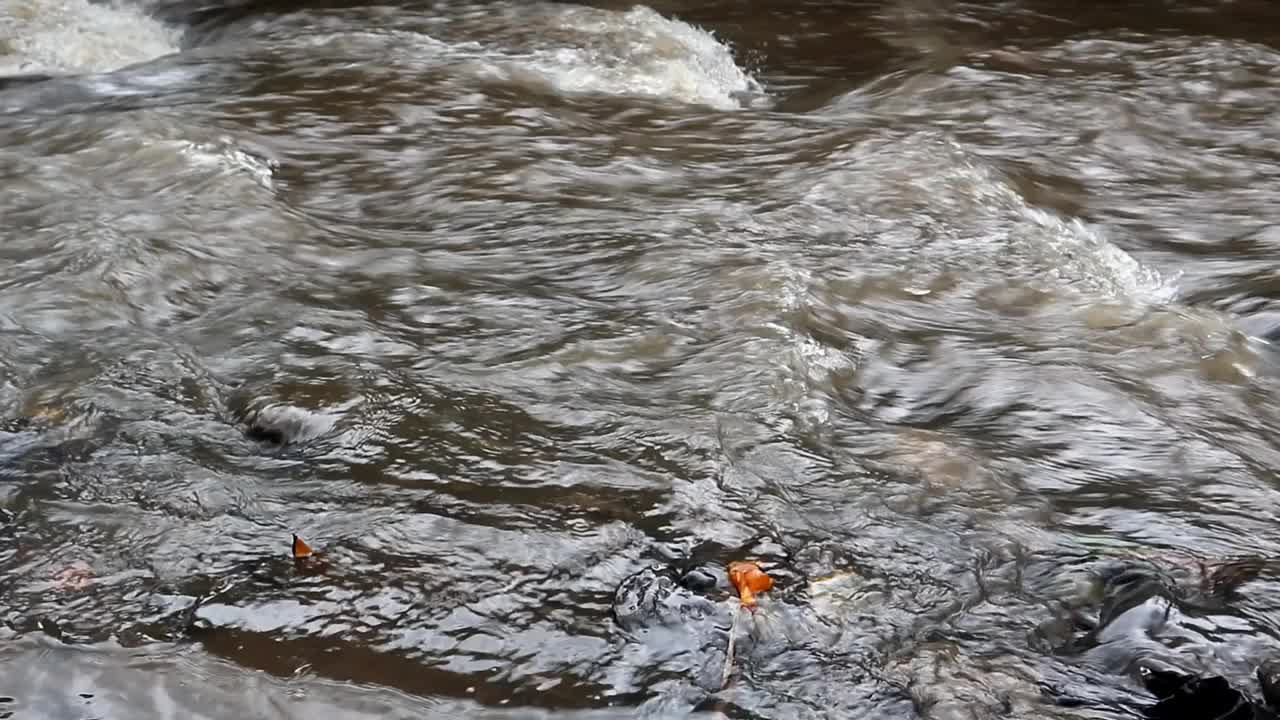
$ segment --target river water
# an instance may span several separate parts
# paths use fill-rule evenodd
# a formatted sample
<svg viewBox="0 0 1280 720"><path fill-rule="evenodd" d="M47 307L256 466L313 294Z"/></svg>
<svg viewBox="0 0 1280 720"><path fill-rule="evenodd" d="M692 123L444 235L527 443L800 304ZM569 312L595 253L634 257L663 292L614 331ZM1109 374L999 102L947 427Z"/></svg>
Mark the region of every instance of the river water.
<svg viewBox="0 0 1280 720"><path fill-rule="evenodd" d="M1276 191L1280 178L1280 11L1270 2L1127 3L741 0L566 4L513 1L109 4L75 0L0 0L0 574L0 716L20 718L549 717L1126 718L1153 700L1138 678L1144 662L1223 678L1254 695L1256 664L1280 653L1280 581L1266 568L1232 594L1185 602L1219 562L1277 556L1280 360L1264 339L1280 322ZM645 568L711 573L718 587L687 593L692 611L621 624L613 610L618 585ZM716 688L730 619L723 564L749 556L763 560L778 584L742 628L733 683ZM1116 567L1147 571L1160 587L1121 613L1099 588ZM322 562L303 567L288 560L292 532L317 548Z"/></svg>

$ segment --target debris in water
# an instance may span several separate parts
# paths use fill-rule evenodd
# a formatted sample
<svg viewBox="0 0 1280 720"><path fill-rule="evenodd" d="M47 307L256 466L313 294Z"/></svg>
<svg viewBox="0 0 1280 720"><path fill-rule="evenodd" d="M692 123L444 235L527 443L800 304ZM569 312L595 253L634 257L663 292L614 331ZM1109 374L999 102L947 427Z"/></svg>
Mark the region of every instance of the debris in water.
<svg viewBox="0 0 1280 720"><path fill-rule="evenodd" d="M739 561L728 564L728 573L730 581L739 594L741 607L752 608L756 605L756 594L768 591L773 588L773 579L768 575L754 562L745 562Z"/></svg>
<svg viewBox="0 0 1280 720"><path fill-rule="evenodd" d="M734 652L738 623L742 608L740 607L731 607L732 619L731 627L729 633L725 656L725 660L722 672L720 686L722 689L727 686L732 673L733 667Z"/></svg>
<svg viewBox="0 0 1280 720"><path fill-rule="evenodd" d="M773 587L773 579L762 570L756 562L735 561L728 565L728 575L731 583L739 594L739 606L732 608L732 622L729 634L721 680L721 688L727 686L732 673L736 637L739 620L743 608L754 610L756 603L756 594L768 591Z"/></svg>
<svg viewBox="0 0 1280 720"><path fill-rule="evenodd" d="M1214 565L1200 563L1201 579L1201 592L1212 597L1224 598L1234 594L1239 586L1256 579L1266 567L1266 561L1260 558L1245 558Z"/></svg>
<svg viewBox="0 0 1280 720"><path fill-rule="evenodd" d="M54 575L53 584L57 589L70 592L82 590L88 587L94 581L94 573L92 569L86 562L77 560Z"/></svg>
<svg viewBox="0 0 1280 720"><path fill-rule="evenodd" d="M311 547L295 534L292 534L292 555L295 560L305 560L313 557L314 552Z"/></svg>

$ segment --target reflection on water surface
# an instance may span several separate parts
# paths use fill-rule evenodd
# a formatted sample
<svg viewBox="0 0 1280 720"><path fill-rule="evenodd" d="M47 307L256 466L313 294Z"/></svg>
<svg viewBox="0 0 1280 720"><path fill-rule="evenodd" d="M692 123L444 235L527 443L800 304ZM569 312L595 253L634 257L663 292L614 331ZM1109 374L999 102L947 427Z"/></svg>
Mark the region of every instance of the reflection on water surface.
<svg viewBox="0 0 1280 720"><path fill-rule="evenodd" d="M684 2L564 4L516 2L125 4L17 0L0 40L0 508L0 713L49 717L609 717L1126 718L1155 702L1159 681L1219 677L1262 706L1258 668L1277 651L1277 358L1265 338L1277 325L1273 191L1280 173L1277 11L1269 4L1069 4ZM739 635L735 681L717 690L729 620L726 562L756 557L778 581ZM324 562L296 566L287 555L292 532L316 547Z"/></svg>

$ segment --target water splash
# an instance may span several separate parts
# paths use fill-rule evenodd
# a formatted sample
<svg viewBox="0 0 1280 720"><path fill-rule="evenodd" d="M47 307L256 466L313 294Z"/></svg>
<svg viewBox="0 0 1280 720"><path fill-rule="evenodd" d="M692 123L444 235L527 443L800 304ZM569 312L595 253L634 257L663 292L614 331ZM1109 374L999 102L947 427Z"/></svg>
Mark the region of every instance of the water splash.
<svg viewBox="0 0 1280 720"><path fill-rule="evenodd" d="M540 49L527 58L529 69L543 76L552 87L565 94L598 93L667 98L729 110L741 107L740 97L761 93L760 85L736 64L730 49L708 32L679 20L665 18L648 7L638 6L625 13L608 12L579 8L564 12L561 23L572 32L568 46Z"/></svg>
<svg viewBox="0 0 1280 720"><path fill-rule="evenodd" d="M733 111L764 97L762 85L736 63L731 49L709 32L679 20L667 18L643 5L626 12L524 4L486 11L484 25L455 39L456 28L443 27L350 31L332 18L303 14L248 28L256 40L305 48L308 53L338 53L356 62L378 62L422 71L446 66L450 71L571 96L622 96L660 99ZM329 33L328 27L337 24L344 29Z"/></svg>
<svg viewBox="0 0 1280 720"><path fill-rule="evenodd" d="M94 3L87 0L10 0L0 27L0 75L85 73L106 72L176 52L182 32L148 16L139 9L119 2L108 4Z"/></svg>
<svg viewBox="0 0 1280 720"><path fill-rule="evenodd" d="M932 131L858 144L837 152L825 162L827 169L809 187L802 204L826 226L841 227L856 234L874 235L882 242L889 241L895 250L886 253L883 248L869 261L888 270L946 268L950 271L974 270L972 277L984 282L993 277L1032 283L1054 293L1074 290L1104 298L1144 304L1163 304L1177 297L1173 283L1078 219L1064 218L1029 204L997 171L947 136ZM861 217L876 217L884 201L900 203L904 220L886 232L863 224ZM878 198L870 205L866 198Z"/></svg>

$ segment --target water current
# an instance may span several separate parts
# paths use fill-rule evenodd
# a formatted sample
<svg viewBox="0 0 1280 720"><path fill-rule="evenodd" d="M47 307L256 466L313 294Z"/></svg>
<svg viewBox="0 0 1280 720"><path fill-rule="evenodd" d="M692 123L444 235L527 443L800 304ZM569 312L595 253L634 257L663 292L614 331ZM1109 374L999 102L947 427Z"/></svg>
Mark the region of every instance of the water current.
<svg viewBox="0 0 1280 720"><path fill-rule="evenodd" d="M1144 667L1221 677L1256 698L1258 663L1280 656L1280 485L1280 353L1267 339L1280 324L1280 9L1271 2L655 0L652 4L445 0L401 3L0 0L0 717L29 718L1132 718L1153 702ZM733 682L718 687L731 615L725 563L758 558L778 583L741 627ZM639 617L618 616L630 582L667 575L685 583ZM1223 590L1214 569L1244 559L1261 569ZM317 549L321 563L298 567L288 557L293 532ZM1118 598L1115 573L1147 580Z"/></svg>

